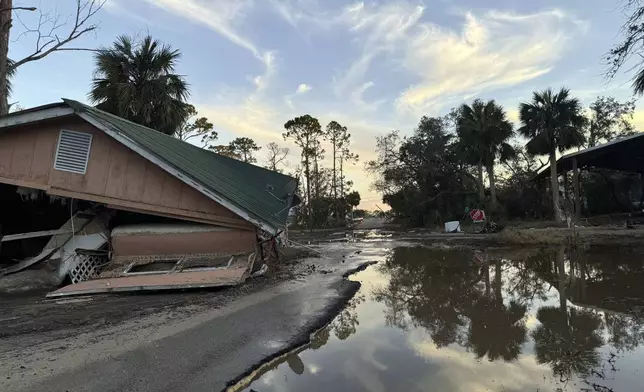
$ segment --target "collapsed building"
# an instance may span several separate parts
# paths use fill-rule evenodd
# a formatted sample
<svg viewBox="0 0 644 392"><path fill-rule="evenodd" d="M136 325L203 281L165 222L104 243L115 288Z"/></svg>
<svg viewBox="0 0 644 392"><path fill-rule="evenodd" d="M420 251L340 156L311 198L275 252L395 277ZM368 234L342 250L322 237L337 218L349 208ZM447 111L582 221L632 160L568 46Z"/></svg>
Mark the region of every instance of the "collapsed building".
<svg viewBox="0 0 644 392"><path fill-rule="evenodd" d="M220 155L75 101L65 99L61 102L16 112L0 118L0 281L28 270L37 270L54 286L64 286L49 296L149 289L204 287L238 284L261 267L268 258L278 258L277 242L283 238L290 208L298 203L296 179L282 174Z"/></svg>

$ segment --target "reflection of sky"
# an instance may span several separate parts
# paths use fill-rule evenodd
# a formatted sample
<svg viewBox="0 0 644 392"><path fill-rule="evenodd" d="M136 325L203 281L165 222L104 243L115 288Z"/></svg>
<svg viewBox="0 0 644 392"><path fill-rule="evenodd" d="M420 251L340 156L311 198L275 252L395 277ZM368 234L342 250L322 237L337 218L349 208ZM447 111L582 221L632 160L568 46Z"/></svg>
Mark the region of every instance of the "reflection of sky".
<svg viewBox="0 0 644 392"><path fill-rule="evenodd" d="M550 365L537 363L531 332L541 324L536 317L537 309L546 306L559 307L559 295L557 289L546 284L546 301L535 299L528 303L528 310L524 319L528 332L519 357L513 362L491 361L486 357L479 359L465 347L455 343L439 348L434 343L426 330L411 323L407 332L385 324L386 305L373 300L373 289L387 287L388 277L377 268L371 267L353 277L363 284L358 295L365 295L366 301L358 304L355 310L359 323L356 327L356 333L341 341L331 332L327 343L317 350L309 348L298 354L305 366L303 375L295 374L286 362L267 373L250 386L258 392L277 391L366 391L370 392L399 391L552 391L560 388L565 391L581 391L594 389L576 376L563 383L552 372ZM644 351L641 347L629 352L618 353L612 346L604 345L598 351L602 360L598 372L604 375L605 379L587 377L586 381L609 387L616 391L641 390L640 370L644 363ZM507 277L513 274L512 267L504 263L503 271L504 277L503 282L505 302L516 296L506 290L510 286ZM608 361L612 354L617 354L614 370ZM604 342L608 341L607 330L600 331ZM603 319L604 311L592 310ZM569 308L578 307L568 302Z"/></svg>

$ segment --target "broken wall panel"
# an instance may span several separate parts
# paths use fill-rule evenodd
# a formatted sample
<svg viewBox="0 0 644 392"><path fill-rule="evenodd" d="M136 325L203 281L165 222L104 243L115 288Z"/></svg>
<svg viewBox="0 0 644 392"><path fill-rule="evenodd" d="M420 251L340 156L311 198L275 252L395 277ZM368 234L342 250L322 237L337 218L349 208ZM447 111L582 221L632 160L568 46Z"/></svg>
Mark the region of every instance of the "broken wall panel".
<svg viewBox="0 0 644 392"><path fill-rule="evenodd" d="M255 250L256 236L254 231L230 229L221 227L187 224L157 224L153 225L135 225L115 228L112 232L112 241L113 257L115 261L127 260L142 256L169 257L206 254L211 255L226 255L252 252Z"/></svg>

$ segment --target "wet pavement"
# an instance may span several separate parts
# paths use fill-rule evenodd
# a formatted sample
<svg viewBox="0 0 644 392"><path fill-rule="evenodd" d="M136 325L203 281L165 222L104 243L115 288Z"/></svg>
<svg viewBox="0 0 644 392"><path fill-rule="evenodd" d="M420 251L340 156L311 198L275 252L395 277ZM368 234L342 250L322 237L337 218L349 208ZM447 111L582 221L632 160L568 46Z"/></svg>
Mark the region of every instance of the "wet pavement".
<svg viewBox="0 0 644 392"><path fill-rule="evenodd" d="M361 283L361 288L334 320L313 335L311 342L269 362L230 389L261 392L282 391L527 391L642 391L644 382L644 253L642 249L594 247L574 250L559 249L521 249L507 250L441 249L408 245L385 250L385 259L350 278Z"/></svg>

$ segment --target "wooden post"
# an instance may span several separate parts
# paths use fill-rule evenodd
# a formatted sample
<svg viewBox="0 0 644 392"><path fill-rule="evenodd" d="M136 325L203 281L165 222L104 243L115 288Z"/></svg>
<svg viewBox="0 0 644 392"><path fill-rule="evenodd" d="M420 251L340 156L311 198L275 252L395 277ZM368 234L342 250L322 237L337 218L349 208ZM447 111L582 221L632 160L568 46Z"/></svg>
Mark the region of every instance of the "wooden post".
<svg viewBox="0 0 644 392"><path fill-rule="evenodd" d="M573 188L574 192L575 214L575 220L578 222L581 216L581 212L580 189L579 176L578 163L576 157L572 159L573 175Z"/></svg>

